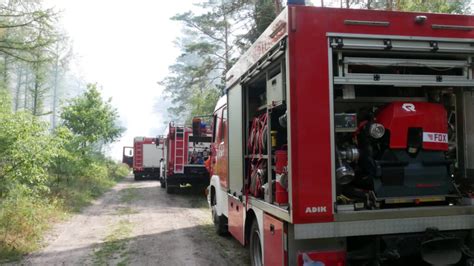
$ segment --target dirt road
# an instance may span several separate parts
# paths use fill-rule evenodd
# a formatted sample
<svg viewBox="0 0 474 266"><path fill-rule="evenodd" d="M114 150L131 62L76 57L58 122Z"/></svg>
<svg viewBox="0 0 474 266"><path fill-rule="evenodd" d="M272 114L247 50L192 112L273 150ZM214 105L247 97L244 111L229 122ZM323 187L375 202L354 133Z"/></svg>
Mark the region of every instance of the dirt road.
<svg viewBox="0 0 474 266"><path fill-rule="evenodd" d="M218 237L214 232L211 218L204 195L186 188L178 194L169 195L159 187L159 181L144 181L136 182L131 178L126 178L92 205L63 223L56 225L45 240L45 248L38 252L27 257L22 263L28 265L81 265L86 264L113 265L248 265L248 250L240 246L237 241L230 237Z"/></svg>

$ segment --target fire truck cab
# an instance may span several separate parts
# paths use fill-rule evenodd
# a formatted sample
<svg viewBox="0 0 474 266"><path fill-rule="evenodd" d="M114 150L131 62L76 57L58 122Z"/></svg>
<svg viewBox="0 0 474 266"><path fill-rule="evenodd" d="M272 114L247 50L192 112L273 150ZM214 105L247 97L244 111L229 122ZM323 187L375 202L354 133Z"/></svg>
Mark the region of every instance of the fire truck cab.
<svg viewBox="0 0 474 266"><path fill-rule="evenodd" d="M227 73L226 95L217 103L214 114L211 175L208 198L217 232L221 234L228 232L242 244L249 246L252 265L393 265L404 263L453 264L471 263L474 222L472 183L474 176L474 91L473 67L474 47L474 20L473 16L342 9L289 5Z"/></svg>

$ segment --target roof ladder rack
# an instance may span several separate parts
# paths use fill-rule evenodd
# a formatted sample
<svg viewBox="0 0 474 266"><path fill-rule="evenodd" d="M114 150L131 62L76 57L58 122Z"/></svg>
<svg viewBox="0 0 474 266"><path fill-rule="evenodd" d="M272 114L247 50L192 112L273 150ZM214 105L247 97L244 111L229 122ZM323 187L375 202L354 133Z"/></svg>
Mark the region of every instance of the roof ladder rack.
<svg viewBox="0 0 474 266"><path fill-rule="evenodd" d="M176 127L175 134L175 158L174 163L175 161L174 168L174 173L184 173L185 155L186 150L185 147L186 143L185 140L185 136L184 127Z"/></svg>

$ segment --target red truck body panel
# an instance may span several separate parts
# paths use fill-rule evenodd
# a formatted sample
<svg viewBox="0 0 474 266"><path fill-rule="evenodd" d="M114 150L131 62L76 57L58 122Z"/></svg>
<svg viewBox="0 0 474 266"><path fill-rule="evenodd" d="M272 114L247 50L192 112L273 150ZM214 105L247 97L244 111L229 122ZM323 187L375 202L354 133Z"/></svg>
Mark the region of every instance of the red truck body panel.
<svg viewBox="0 0 474 266"><path fill-rule="evenodd" d="M284 232L284 225L283 221L279 220L272 216L264 213L263 222L263 237L266 244L263 256L264 256L264 260L267 265L286 265L285 253Z"/></svg>
<svg viewBox="0 0 474 266"><path fill-rule="evenodd" d="M188 158L188 139L192 132L191 128L187 127L184 127L184 134L182 138L175 138L176 127L170 125L169 132L167 137L168 153L168 158L166 167L168 177L176 173L174 172L181 172L185 164L187 164ZM184 146L185 148L184 150L177 148L177 146Z"/></svg>
<svg viewBox="0 0 474 266"><path fill-rule="evenodd" d="M229 196L228 205L229 214L228 223L228 229L231 234L243 245L245 245L244 225L245 217L245 206L239 201Z"/></svg>
<svg viewBox="0 0 474 266"><path fill-rule="evenodd" d="M351 135L358 128L337 132L334 123L336 109L350 110L334 106L346 104L342 86L373 86L377 89L388 87L430 87L421 81L411 80L407 83L357 83L345 74L353 74L342 58L358 57L362 65L371 57L384 62L384 57L417 60L418 54L429 55L427 61L435 61L431 55L433 43L456 43L465 54L471 54L474 41L474 16L347 9L322 8L294 5L290 5L275 20L250 48L227 73L227 97L231 123L242 124L235 129L242 129L241 146L232 139L229 143L227 137L227 124L221 122L228 117L222 113L227 107L225 102L219 102L215 110L213 154L212 174L219 176L219 182L214 177L212 185L219 183L221 190L228 195L225 199L229 232L242 244L246 243L245 234L249 219L255 218L263 235L263 256L265 265L300 265L321 262L327 265L345 265L350 254L346 252L346 238L362 236L420 232L419 228L394 230L383 228L375 232L366 232L374 219L385 219L383 211L371 217L369 207L357 214L358 208L337 198L337 190L348 183L335 184L339 154L336 139L338 133ZM448 124L447 113L442 103L427 103L427 98L411 103L411 94L406 94L401 97L410 101L404 102L392 95L379 97L391 98L371 107L375 114L375 122L381 124L391 133L389 147L393 149L406 149L409 138L406 134L409 128L421 128L423 133L423 149L441 153L448 150ZM281 143L273 145L270 132L265 145L269 151L250 152L244 148L252 141L250 121L265 110L268 118L270 112L279 112L281 107L285 113L276 115L271 123L279 123L281 127L274 130L284 132ZM262 156L261 160L274 159L271 151L283 159L275 165L275 176L267 176L265 187L257 194L249 190L259 185L252 185L252 180L261 180L247 172L260 168L252 164L253 156ZM281 174L286 166L288 170L288 201L279 202L272 194L272 181L278 182L277 174ZM404 41L410 44L425 45L421 51L411 51L412 45L385 53L394 47L372 46L375 39L380 42ZM280 87L284 94L280 99L269 93L269 79L281 74L284 85ZM354 42L343 48L333 41L340 36ZM436 219L436 212L422 217L413 216L423 222ZM351 228L342 234L337 228L344 228L345 224L354 225L355 233ZM442 87L472 87L466 82L461 85L434 85ZM445 56L451 58L454 53L447 48L439 57ZM390 222L398 223L398 218L394 212L386 211L391 214ZM462 71L472 68L472 55ZM398 81L404 81L403 73L389 73L397 76ZM236 162L225 161L222 157L229 158L229 153L231 158L243 159ZM327 228L328 235L317 233L320 228ZM361 55L366 51L370 56L364 59ZM221 128L226 130L221 142ZM287 152L287 164L282 152ZM370 97L377 98L379 94L373 93ZM472 72L466 80L472 81ZM378 71L373 71L374 81ZM412 107L418 111L411 114ZM426 18L420 22L417 17ZM236 170L229 173L229 167ZM335 204L340 212L336 214ZM352 163L358 159L347 160Z"/></svg>
<svg viewBox="0 0 474 266"><path fill-rule="evenodd" d="M134 141L134 147L133 145L134 151L133 170L136 171L141 171L144 169L143 164L143 159L144 161L143 154L143 145L146 144L155 144L156 138L146 137L139 141Z"/></svg>
<svg viewBox="0 0 474 266"><path fill-rule="evenodd" d="M408 128L413 127L423 128L423 148L427 150L439 150L448 151L448 124L446 111L442 105L422 102L420 103L410 103L394 102L381 110L377 116L377 122L381 123L384 127L390 131L390 148L397 149L403 149L407 148L407 133Z"/></svg>
<svg viewBox="0 0 474 266"><path fill-rule="evenodd" d="M211 168L213 172L211 175L215 174L215 175L219 176L220 184L222 188L228 188L228 150L227 146L228 140L228 132L227 111L227 107L223 106L214 112L216 115L215 127L214 129L216 136L216 142L212 144L211 150L215 156L211 156Z"/></svg>
<svg viewBox="0 0 474 266"><path fill-rule="evenodd" d="M289 156L292 166L292 190L293 223L327 222L333 221L333 209L331 167L330 88L328 61L329 48L327 34L332 33L369 34L400 36L420 36L442 38L474 38L474 30L451 30L435 29L430 26L434 24L445 25L467 25L474 26L474 20L473 16L378 11L324 8L319 8L300 6L290 6L288 12L289 29L288 34L289 56L289 77L292 132L291 133L291 152ZM344 20L377 21L389 21L389 27L361 25L346 25ZM429 19L423 24L417 24L413 21L417 15L425 15Z"/></svg>

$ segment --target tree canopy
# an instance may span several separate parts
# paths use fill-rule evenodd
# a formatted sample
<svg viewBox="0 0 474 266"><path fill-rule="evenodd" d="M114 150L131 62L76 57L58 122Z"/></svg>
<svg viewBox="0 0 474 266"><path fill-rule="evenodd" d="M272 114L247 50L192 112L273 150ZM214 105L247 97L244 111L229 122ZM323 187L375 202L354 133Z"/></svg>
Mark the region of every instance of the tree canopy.
<svg viewBox="0 0 474 266"><path fill-rule="evenodd" d="M100 93L95 84L89 84L85 93L73 99L72 100L69 105L64 108L61 114L61 118L65 126L71 130L73 134L80 136L82 146L85 147L100 142L104 144L111 143L121 136L124 129L117 125L118 114L116 109L110 104L111 100L103 101Z"/></svg>
<svg viewBox="0 0 474 266"><path fill-rule="evenodd" d="M168 111L173 119L187 119L192 116L211 113L217 100L223 93L226 73L241 54L264 30L281 10L281 0L260 0L256 1L244 0L205 0L195 5L200 12L190 11L178 14L170 19L183 23L183 36L176 41L182 53L169 68L169 75L159 83L165 87L165 92L170 99L173 105Z"/></svg>

